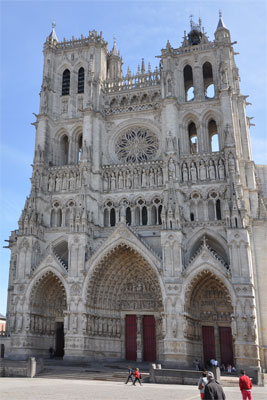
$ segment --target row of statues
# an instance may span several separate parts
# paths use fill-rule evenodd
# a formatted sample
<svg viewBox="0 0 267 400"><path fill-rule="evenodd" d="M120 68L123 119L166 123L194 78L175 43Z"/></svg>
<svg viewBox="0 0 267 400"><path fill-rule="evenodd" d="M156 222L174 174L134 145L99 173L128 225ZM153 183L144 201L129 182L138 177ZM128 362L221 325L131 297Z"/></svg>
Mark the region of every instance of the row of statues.
<svg viewBox="0 0 267 400"><path fill-rule="evenodd" d="M198 180L203 182L207 180L225 180L225 168L223 160L221 158L217 163L211 159L206 163L203 159L198 163L194 162L188 163L184 161L181 168L181 172L182 182L186 183L190 181L195 184Z"/></svg>
<svg viewBox="0 0 267 400"><path fill-rule="evenodd" d="M121 333L121 322L119 318L109 317L103 317L91 315L83 314L81 321L81 327L83 332L91 336L101 336L116 337L120 337ZM65 330L68 330L74 333L74 334L78 332L78 313L71 313L69 314L65 314L64 319L64 326Z"/></svg>
<svg viewBox="0 0 267 400"><path fill-rule="evenodd" d="M56 174L50 174L48 178L47 190L50 192L57 191L72 191L80 188L81 186L81 176L79 172L80 171L72 171L68 172L60 172Z"/></svg>
<svg viewBox="0 0 267 400"><path fill-rule="evenodd" d="M145 168L137 167L132 170L125 169L127 170L105 171L103 177L103 181L104 191L109 191L128 189L137 189L151 187L158 187L163 185L163 173L161 167L149 168Z"/></svg>

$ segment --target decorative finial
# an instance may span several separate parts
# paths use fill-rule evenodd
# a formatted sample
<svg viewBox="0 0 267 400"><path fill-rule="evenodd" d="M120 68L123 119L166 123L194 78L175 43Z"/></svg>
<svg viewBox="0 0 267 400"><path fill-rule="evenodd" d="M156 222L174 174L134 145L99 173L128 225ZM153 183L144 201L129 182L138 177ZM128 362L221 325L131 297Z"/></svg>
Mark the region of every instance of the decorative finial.
<svg viewBox="0 0 267 400"><path fill-rule="evenodd" d="M203 240L203 244L206 248L207 244L207 243L205 234L204 233Z"/></svg>
<svg viewBox="0 0 267 400"><path fill-rule="evenodd" d="M56 23L54 19L52 22L52 29L55 29L56 25Z"/></svg>
<svg viewBox="0 0 267 400"><path fill-rule="evenodd" d="M222 12L220 8L219 13L219 18L222 18Z"/></svg>
<svg viewBox="0 0 267 400"><path fill-rule="evenodd" d="M113 37L113 42L115 46L116 43L116 34L114 32Z"/></svg>
<svg viewBox="0 0 267 400"><path fill-rule="evenodd" d="M193 27L193 14L192 14L188 17L190 17L190 24L192 30Z"/></svg>

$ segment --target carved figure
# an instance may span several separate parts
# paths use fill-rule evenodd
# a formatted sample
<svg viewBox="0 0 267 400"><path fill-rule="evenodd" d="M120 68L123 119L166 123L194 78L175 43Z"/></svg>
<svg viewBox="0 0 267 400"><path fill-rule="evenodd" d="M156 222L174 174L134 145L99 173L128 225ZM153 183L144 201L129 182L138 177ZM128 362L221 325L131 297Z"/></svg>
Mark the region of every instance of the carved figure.
<svg viewBox="0 0 267 400"><path fill-rule="evenodd" d="M124 185L122 172L120 170L118 177L118 189L123 189Z"/></svg>
<svg viewBox="0 0 267 400"><path fill-rule="evenodd" d="M115 190L116 188L116 179L115 174L113 171L111 174L111 190Z"/></svg>
<svg viewBox="0 0 267 400"><path fill-rule="evenodd" d="M157 176L158 186L162 186L163 182L163 178L161 168L158 168L157 171Z"/></svg>
<svg viewBox="0 0 267 400"><path fill-rule="evenodd" d="M182 172L183 182L188 182L188 169L186 163L183 163Z"/></svg>
<svg viewBox="0 0 267 400"><path fill-rule="evenodd" d="M209 161L209 166L208 168L209 172L209 176L210 180L214 180L216 179L215 172L215 168L212 160Z"/></svg>
<svg viewBox="0 0 267 400"><path fill-rule="evenodd" d="M190 170L192 183L196 183L197 179L197 173L196 169L195 164L193 161L191 164Z"/></svg>
<svg viewBox="0 0 267 400"><path fill-rule="evenodd" d="M220 158L218 168L219 179L221 180L224 180L225 177L224 166L223 162Z"/></svg>
<svg viewBox="0 0 267 400"><path fill-rule="evenodd" d="M176 175L174 160L171 158L170 158L168 166L168 171L169 179L171 180L175 179Z"/></svg>
<svg viewBox="0 0 267 400"><path fill-rule="evenodd" d="M48 185L48 191L51 192L54 190L54 180L52 175L49 176Z"/></svg>
<svg viewBox="0 0 267 400"><path fill-rule="evenodd" d="M201 181L205 181L206 179L206 167L204 161L202 161L200 162L199 171L199 177Z"/></svg>
<svg viewBox="0 0 267 400"><path fill-rule="evenodd" d="M103 179L104 191L108 191L108 177L107 173L105 173Z"/></svg>
<svg viewBox="0 0 267 400"><path fill-rule="evenodd" d="M142 171L142 187L146 187L147 185L147 178L146 171L144 168Z"/></svg>

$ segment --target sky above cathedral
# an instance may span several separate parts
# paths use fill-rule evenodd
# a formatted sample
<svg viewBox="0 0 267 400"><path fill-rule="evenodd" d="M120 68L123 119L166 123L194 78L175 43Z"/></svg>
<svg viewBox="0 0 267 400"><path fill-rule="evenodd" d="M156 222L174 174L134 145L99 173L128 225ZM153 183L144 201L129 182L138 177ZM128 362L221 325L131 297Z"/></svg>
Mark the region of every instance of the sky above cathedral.
<svg viewBox="0 0 267 400"><path fill-rule="evenodd" d="M179 0L173 1L111 1L49 1L1 1L0 3L1 27L1 101L0 105L1 117L1 193L0 288L0 313L5 314L10 251L1 247L5 245L4 240L9 238L11 230L17 229L17 223L26 198L30 191L31 164L33 159L35 134L35 128L30 124L35 121L34 113L38 114L43 64L42 48L46 38L51 33L51 23L55 19L57 36L60 41L74 37L87 36L89 30L103 31L103 37L109 44L109 51L112 47L114 34L116 35L117 45L124 62L123 69L125 74L129 65L132 73L137 72L137 68L144 57L146 69L149 61L153 70L160 60L155 58L166 45L167 39L174 48L180 47L185 30L190 31L190 14L197 23L199 16L210 40L214 40L214 35L219 19L218 15L220 9L226 27L230 30L232 42L238 41L234 48L238 54L235 59L241 79L241 93L249 96L248 102L253 103L247 109L247 115L254 118L251 122L256 125L250 128L253 159L258 164L266 164L267 82L267 56L266 49L267 27L267 6L265 0L248 1L244 0L204 1Z"/></svg>

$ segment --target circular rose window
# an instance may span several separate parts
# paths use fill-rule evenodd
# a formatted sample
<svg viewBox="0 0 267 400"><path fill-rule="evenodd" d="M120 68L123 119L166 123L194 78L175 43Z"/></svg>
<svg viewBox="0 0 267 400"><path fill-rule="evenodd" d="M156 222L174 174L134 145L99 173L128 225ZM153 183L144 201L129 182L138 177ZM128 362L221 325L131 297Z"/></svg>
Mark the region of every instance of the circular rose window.
<svg viewBox="0 0 267 400"><path fill-rule="evenodd" d="M129 163L140 162L147 161L153 158L157 151L159 147L158 140L155 134L151 132L147 129L141 128L131 128L122 134L117 141L116 146L116 152L117 156L121 161Z"/></svg>

